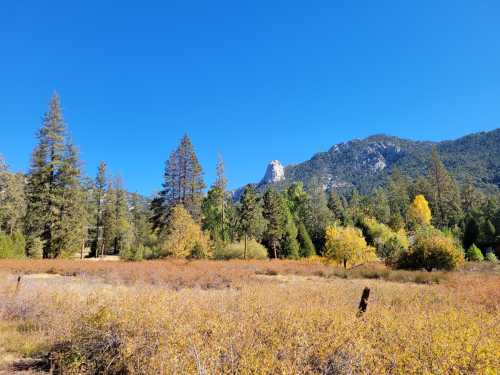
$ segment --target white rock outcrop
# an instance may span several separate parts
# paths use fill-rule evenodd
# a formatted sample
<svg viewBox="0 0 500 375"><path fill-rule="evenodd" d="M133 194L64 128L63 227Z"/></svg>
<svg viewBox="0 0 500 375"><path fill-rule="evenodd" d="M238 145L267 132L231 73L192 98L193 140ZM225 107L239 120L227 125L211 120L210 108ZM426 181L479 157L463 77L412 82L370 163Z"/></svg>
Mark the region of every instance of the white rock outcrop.
<svg viewBox="0 0 500 375"><path fill-rule="evenodd" d="M277 160L272 160L268 165L264 176L260 183L260 185L274 183L282 181L285 179L285 174L283 165Z"/></svg>

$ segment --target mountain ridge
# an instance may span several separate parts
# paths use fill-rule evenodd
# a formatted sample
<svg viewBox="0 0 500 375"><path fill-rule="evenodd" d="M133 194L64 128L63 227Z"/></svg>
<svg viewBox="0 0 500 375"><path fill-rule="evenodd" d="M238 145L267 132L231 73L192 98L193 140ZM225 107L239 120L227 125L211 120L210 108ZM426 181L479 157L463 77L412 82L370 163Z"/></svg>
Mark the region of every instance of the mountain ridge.
<svg viewBox="0 0 500 375"><path fill-rule="evenodd" d="M335 144L326 151L315 153L309 160L284 166L284 177L279 182L261 183L267 179L263 178L259 184L253 184L261 191L272 185L279 189L300 180L307 190L313 183L320 183L325 190L336 189L356 189L361 192L366 193L386 182L392 170L398 168L403 174L413 178L427 174L432 149L436 148L445 165L460 184L470 181L483 190L493 192L500 190L500 127L491 131L485 131L469 134L453 140L435 141L426 141L406 139L386 134L376 134L360 139L355 139Z"/></svg>

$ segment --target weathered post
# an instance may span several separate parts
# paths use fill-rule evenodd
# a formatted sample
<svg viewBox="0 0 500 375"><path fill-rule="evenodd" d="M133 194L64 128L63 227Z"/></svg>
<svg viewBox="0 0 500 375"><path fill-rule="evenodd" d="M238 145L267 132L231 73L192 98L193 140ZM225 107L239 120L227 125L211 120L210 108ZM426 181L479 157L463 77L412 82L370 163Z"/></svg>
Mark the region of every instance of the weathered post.
<svg viewBox="0 0 500 375"><path fill-rule="evenodd" d="M366 312L367 307L368 303L368 299L370 294L370 288L366 287L365 287L363 291L359 305L358 312L358 314L357 314L359 317L362 316L364 312Z"/></svg>
<svg viewBox="0 0 500 375"><path fill-rule="evenodd" d="M14 293L16 296L20 288L21 279L21 275L19 275L17 279L17 281L15 291Z"/></svg>

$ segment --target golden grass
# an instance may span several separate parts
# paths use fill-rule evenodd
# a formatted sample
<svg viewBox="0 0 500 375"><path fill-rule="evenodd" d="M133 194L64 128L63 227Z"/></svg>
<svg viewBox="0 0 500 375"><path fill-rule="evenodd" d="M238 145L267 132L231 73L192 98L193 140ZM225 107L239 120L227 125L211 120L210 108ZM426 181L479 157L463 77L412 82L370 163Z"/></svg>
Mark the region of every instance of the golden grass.
<svg viewBox="0 0 500 375"><path fill-rule="evenodd" d="M10 327L4 335L9 336L15 326L15 334L41 338L41 355L47 355L50 347L59 371L66 373L160 374L496 374L500 366L500 278L494 274L460 272L450 273L438 284L398 283L375 278L361 279L359 274L336 277L338 270L321 264L304 262L156 262L97 264L90 262L59 262L12 262L0 264L4 274L0 279L0 318ZM54 272L79 277L26 278L15 294L16 272L45 273L50 266ZM357 305L364 286L371 288L368 310L361 318L357 317ZM226 278L229 287L206 288L215 278ZM173 280L184 287L177 290L165 287Z"/></svg>

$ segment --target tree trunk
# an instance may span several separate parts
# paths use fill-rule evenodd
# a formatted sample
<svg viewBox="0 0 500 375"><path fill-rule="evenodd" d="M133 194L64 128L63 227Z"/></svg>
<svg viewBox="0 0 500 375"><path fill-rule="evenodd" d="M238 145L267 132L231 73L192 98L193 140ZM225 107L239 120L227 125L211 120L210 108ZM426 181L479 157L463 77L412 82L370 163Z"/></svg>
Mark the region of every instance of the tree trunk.
<svg viewBox="0 0 500 375"><path fill-rule="evenodd" d="M345 258L343 261L344 268L346 269L347 261Z"/></svg>
<svg viewBox="0 0 500 375"><path fill-rule="evenodd" d="M247 234L245 234L244 250L244 258L246 261L247 257Z"/></svg>

